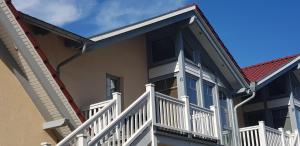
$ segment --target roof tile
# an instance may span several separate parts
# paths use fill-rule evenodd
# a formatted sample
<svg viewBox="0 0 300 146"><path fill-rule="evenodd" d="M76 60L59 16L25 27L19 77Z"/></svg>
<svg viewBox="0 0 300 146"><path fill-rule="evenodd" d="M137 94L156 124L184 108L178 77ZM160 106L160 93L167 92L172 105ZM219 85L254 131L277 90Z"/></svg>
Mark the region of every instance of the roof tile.
<svg viewBox="0 0 300 146"><path fill-rule="evenodd" d="M242 69L243 73L245 74L247 79L251 81L255 81L255 82L259 81L265 77L271 74L294 59L299 56L300 56L300 54L296 54L296 55L287 56L285 57L273 60L261 63L249 66Z"/></svg>

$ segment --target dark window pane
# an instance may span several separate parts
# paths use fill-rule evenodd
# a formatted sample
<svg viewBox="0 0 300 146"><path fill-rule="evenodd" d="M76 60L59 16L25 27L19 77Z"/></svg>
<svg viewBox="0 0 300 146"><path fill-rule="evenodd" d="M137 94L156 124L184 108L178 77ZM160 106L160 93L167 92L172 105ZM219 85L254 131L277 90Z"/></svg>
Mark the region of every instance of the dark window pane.
<svg viewBox="0 0 300 146"><path fill-rule="evenodd" d="M190 103L197 104L197 88L196 90L197 83L197 79L194 78L189 76L186 76L186 82L187 86L186 84L187 94L189 98L190 102Z"/></svg>
<svg viewBox="0 0 300 146"><path fill-rule="evenodd" d="M158 92L174 97L177 97L177 84L176 77L172 77L170 78L169 78L161 80L154 82L155 86L155 90Z"/></svg>
<svg viewBox="0 0 300 146"><path fill-rule="evenodd" d="M204 97L204 107L209 108L210 108L211 105L213 105L213 86L206 83L203 84L203 89L204 95L203 93Z"/></svg>
<svg viewBox="0 0 300 146"><path fill-rule="evenodd" d="M152 63L156 63L167 59L171 59L171 58L175 57L175 51L174 42L172 38L171 37L168 37L155 41L152 42Z"/></svg>
<svg viewBox="0 0 300 146"><path fill-rule="evenodd" d="M106 79L106 94L108 99L111 99L112 97L112 93L116 92L120 92L120 78L118 77L113 76L109 75L108 75Z"/></svg>
<svg viewBox="0 0 300 146"><path fill-rule="evenodd" d="M262 111L249 112L244 114L245 116L245 122L246 126L253 126L258 125L258 122L261 121L265 121L265 113L262 109Z"/></svg>
<svg viewBox="0 0 300 146"><path fill-rule="evenodd" d="M185 58L186 58L192 61L195 61L194 50L190 45L191 44L188 44L185 40L184 43L184 52Z"/></svg>
<svg viewBox="0 0 300 146"><path fill-rule="evenodd" d="M229 120L229 115L228 106L227 99L225 93L224 93L220 91L219 94L220 110L221 114L220 112L221 118L222 128L228 128L230 127Z"/></svg>
<svg viewBox="0 0 300 146"><path fill-rule="evenodd" d="M283 128L287 126L288 125L285 125L289 123L288 108L284 108L284 109L273 110L272 112L273 120L274 128Z"/></svg>
<svg viewBox="0 0 300 146"><path fill-rule="evenodd" d="M279 78L275 80L271 83L270 82L269 89L269 95L271 96L282 95L286 93L286 87L285 78Z"/></svg>

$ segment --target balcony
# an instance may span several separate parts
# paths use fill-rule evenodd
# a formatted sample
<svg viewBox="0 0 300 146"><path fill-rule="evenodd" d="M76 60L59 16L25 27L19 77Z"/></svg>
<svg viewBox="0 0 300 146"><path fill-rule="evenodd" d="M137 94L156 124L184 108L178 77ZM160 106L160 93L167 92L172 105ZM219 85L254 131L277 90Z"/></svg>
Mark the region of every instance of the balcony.
<svg viewBox="0 0 300 146"><path fill-rule="evenodd" d="M247 127L241 128L239 129L240 133L241 143L242 146L297 146L300 144L298 132L297 131L293 133L289 132L290 131L285 131L281 128L277 129L279 130L269 127L265 126L264 122L260 121L258 125L254 126Z"/></svg>
<svg viewBox="0 0 300 146"><path fill-rule="evenodd" d="M84 115L89 119L61 141L57 146L68 145L73 145L76 143L88 143L88 145L105 145L109 144L124 145L137 145L137 142L142 141L144 146L146 140L140 140L148 136L147 143L154 142L148 137L153 137L154 134L159 138L158 132L159 133L169 137L172 135L177 137L181 137L184 139L195 139L193 140L182 140L179 142L185 143L205 141L216 145L219 141L218 131L216 117L216 110L213 106L209 109L203 108L193 104L189 103L188 97L184 96L179 99L168 96L154 91L154 87L151 85L147 85L147 91L135 100L131 105L121 112L121 97L120 93L113 93L113 99L105 103L100 103L94 104L83 110ZM164 141L165 145L170 141ZM152 128L156 129L155 132L151 130ZM142 133L146 133L143 138ZM82 136L83 134L87 136Z"/></svg>

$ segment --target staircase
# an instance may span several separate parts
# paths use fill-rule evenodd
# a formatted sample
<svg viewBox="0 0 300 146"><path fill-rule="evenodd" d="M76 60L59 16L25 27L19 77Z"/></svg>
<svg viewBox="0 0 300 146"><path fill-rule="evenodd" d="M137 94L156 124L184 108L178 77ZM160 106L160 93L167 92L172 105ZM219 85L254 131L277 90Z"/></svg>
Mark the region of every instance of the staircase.
<svg viewBox="0 0 300 146"><path fill-rule="evenodd" d="M94 145L121 146L131 145L139 136L142 132L151 126L152 122L151 105L154 102L151 102L151 97L154 98L154 92L150 93L155 89L149 84L145 93L140 96L137 100L121 113L120 112L120 103L118 103L118 99L120 98L120 94L114 93L113 98L107 105L102 108L94 115L56 145L61 146L74 145L81 146Z"/></svg>
<svg viewBox="0 0 300 146"><path fill-rule="evenodd" d="M95 146L93 145L102 146L116 146L147 145L153 142L157 145L156 138L159 136L156 136L157 131L166 133L167 135L171 134L186 138L190 138L196 140L204 140L216 144L218 141L218 130L216 125L215 110L213 107L210 109L205 109L189 103L187 96L182 99L178 99L159 93L155 93L153 84L148 84L146 87L146 92L136 99L130 106L120 113L120 106L120 94L116 93L113 94L113 99L111 100L95 114L70 134L57 144L57 146Z"/></svg>

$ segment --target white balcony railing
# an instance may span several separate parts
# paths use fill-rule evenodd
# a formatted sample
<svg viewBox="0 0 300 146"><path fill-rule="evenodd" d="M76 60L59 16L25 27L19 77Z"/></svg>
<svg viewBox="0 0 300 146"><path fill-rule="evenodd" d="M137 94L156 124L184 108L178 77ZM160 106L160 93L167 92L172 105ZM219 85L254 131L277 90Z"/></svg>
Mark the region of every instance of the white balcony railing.
<svg viewBox="0 0 300 146"><path fill-rule="evenodd" d="M156 92L155 96L156 102L156 108L157 125L161 126L175 130L191 133L195 135L199 135L209 137L207 138L217 139L217 132L218 134L215 115L215 109L213 106L209 109L203 108L193 104L189 103L187 97L182 97L182 99L179 99L172 97Z"/></svg>
<svg viewBox="0 0 300 146"><path fill-rule="evenodd" d="M193 136L205 137L214 141L219 140L215 110L213 106L209 109L203 108L189 103L188 97L184 96L179 99L168 96L154 91L154 86L148 83L146 92L138 98L128 107L122 112L120 112L121 99L120 93L114 93L113 99L106 103L95 104L84 110L86 117L89 119L76 129L69 135L56 145L58 146L73 145L78 145L87 144L91 146L94 145L116 145L118 146L129 145L149 126L153 125L181 133L189 134Z"/></svg>
<svg viewBox="0 0 300 146"><path fill-rule="evenodd" d="M243 146L299 146L299 138L298 133L297 131L293 133L289 132L284 132L282 128L276 129L265 126L264 122L260 120L259 125L255 126L240 128L240 132L241 144Z"/></svg>

